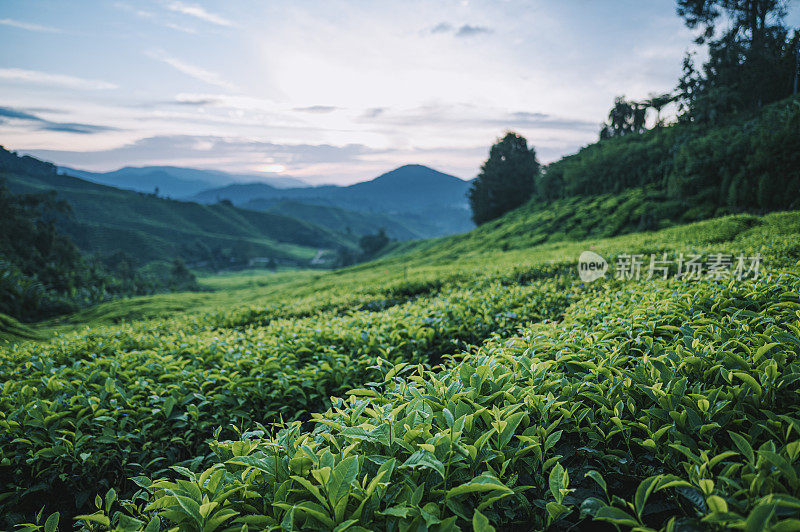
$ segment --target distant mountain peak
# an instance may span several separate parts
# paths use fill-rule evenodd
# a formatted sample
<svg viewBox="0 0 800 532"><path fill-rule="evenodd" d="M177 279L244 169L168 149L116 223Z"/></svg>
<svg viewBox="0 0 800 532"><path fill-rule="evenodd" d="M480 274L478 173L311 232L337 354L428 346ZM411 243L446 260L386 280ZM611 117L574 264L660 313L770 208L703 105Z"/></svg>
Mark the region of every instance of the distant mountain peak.
<svg viewBox="0 0 800 532"><path fill-rule="evenodd" d="M415 178L418 179L422 178L431 179L439 179L447 181L464 181L456 177L439 171L424 165L418 164L406 164L389 171L370 181L373 182L400 179L406 180Z"/></svg>

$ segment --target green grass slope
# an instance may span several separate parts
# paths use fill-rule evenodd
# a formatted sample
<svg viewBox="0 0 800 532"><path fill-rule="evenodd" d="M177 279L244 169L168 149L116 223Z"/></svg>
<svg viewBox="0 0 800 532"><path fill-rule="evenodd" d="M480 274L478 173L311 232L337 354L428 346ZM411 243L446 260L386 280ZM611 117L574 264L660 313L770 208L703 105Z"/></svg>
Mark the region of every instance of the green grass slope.
<svg viewBox="0 0 800 532"><path fill-rule="evenodd" d="M495 220L486 223L469 233L420 242L397 243L383 253L387 257L410 257L425 256L425 260L456 261L466 256L488 252L530 248L542 244L560 245L590 239L604 239L631 233L647 233L698 220L686 209L683 201L671 200L661 192L650 187L633 188L621 193L605 194L594 196L579 196L544 202L535 199ZM746 214L718 218L723 226L736 219L736 224L756 223L757 216Z"/></svg>

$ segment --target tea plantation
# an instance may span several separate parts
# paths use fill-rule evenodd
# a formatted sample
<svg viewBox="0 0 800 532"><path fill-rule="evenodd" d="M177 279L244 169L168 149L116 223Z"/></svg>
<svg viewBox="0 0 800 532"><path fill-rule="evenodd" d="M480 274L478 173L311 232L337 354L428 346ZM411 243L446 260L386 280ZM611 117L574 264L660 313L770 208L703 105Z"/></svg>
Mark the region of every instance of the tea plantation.
<svg viewBox="0 0 800 532"><path fill-rule="evenodd" d="M264 284L230 281L227 298L187 300L180 294L146 299L140 312L164 315L150 320L113 319L99 308L87 324L59 324L51 340L12 342L0 348L0 526L25 530L335 530L642 530L800 530L800 212L734 216L660 231L585 242L526 243L523 230L504 248L490 245L507 226L405 247L383 260L336 272L280 274ZM590 246L612 264L624 254L758 254L763 258L758 278L659 279L579 281L576 257Z"/></svg>

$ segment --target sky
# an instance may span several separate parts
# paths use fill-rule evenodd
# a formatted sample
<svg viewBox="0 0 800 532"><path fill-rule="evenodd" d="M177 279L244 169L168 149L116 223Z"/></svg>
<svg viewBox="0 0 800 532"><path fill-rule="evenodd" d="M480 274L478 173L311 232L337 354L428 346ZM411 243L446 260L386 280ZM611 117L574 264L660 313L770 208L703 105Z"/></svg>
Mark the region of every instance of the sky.
<svg viewBox="0 0 800 532"><path fill-rule="evenodd" d="M616 95L637 99L673 89L680 74L683 55L692 45L692 34L676 15L674 0L402 1L287 0L206 2L165 0L78 1L1 0L0 11L0 145L74 168L105 172L125 166L169 165L222 170L257 177L278 174L296 177L313 184L348 184L369 179L403 164L423 164L468 180L478 173L492 143L509 130L524 135L545 164L594 141ZM788 22L800 25L796 8Z"/></svg>

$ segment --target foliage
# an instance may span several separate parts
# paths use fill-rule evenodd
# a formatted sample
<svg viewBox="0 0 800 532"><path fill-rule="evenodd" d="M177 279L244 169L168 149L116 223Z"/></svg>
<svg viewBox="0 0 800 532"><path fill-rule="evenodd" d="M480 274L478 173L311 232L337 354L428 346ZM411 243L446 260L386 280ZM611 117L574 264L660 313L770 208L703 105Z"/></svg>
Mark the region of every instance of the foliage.
<svg viewBox="0 0 800 532"><path fill-rule="evenodd" d="M614 105L608 115L609 122L603 124L600 134L600 140L632 134L637 134L641 133L645 130L646 112L649 107L645 104L640 104L636 102L626 100L623 95L615 99ZM660 99L657 104L662 105Z"/></svg>
<svg viewBox="0 0 800 532"><path fill-rule="evenodd" d="M44 338L39 332L34 330L10 316L4 314L0 314L0 344L5 343L11 343L23 340L33 339L38 340L43 340Z"/></svg>
<svg viewBox="0 0 800 532"><path fill-rule="evenodd" d="M698 71L691 56L687 56L684 65L684 73L678 85L678 91L683 111L682 119L702 122L715 123L727 115L754 109L787 97L793 93L797 70L798 47L800 34L796 33L791 40L784 20L787 12L784 0L678 0L678 12L689 28L702 30L695 42L708 44L708 60Z"/></svg>
<svg viewBox="0 0 800 532"><path fill-rule="evenodd" d="M758 119L745 124L716 128L705 135L687 142L676 151L671 174L668 178L668 186L673 197L689 197L717 205L725 205L730 208L764 212L769 210L793 208L798 200L792 195L783 192L800 189L800 99L794 99L783 105L771 106L764 111Z"/></svg>
<svg viewBox="0 0 800 532"><path fill-rule="evenodd" d="M539 172L540 166L536 158L534 148L528 148L526 139L514 133L509 132L491 147L488 160L482 165L480 174L472 183L468 195L472 212L473 221L478 225L494 219L526 202L535 193L534 181Z"/></svg>
<svg viewBox="0 0 800 532"><path fill-rule="evenodd" d="M550 201L577 195L593 195L623 192L633 187L647 187L669 194L669 198L681 203L684 212L693 211L705 217L719 216L728 212L765 212L771 210L797 208L796 194L780 194L781 190L797 190L799 184L800 148L800 98L791 98L766 107L756 115L743 115L713 127L682 123L649 131L643 134L608 139L581 149L578 153L548 165L537 182L540 198Z"/></svg>
<svg viewBox="0 0 800 532"><path fill-rule="evenodd" d="M69 298L60 296L67 296L77 288L87 285L88 278L94 277L82 260L80 253L70 239L56 232L52 219L59 213L68 212L69 207L65 202L57 200L54 193L18 195L11 194L4 185L0 182L0 212L4 213L0 221L0 312L22 319L28 320L46 313L70 308Z"/></svg>
<svg viewBox="0 0 800 532"><path fill-rule="evenodd" d="M147 495L133 506L146 523L156 514L185 531L244 524L311 529L355 528L402 529L427 526L439 529L465 527L479 515L498 528L524 524L537 529L590 518L641 528L666 526L725 527L746 525L759 531L782 520L787 527L798 514L797 482L800 429L794 383L798 378L800 304L797 274L778 274L767 282L736 286L713 282L693 287L645 285L624 292L612 284L593 294L594 307L574 305L563 324L534 326L515 339L489 341L483 348L442 369L416 368L401 377L406 365L384 368L382 378L372 387L353 390L324 414L313 416L317 427L309 431L294 423L273 437L261 430L241 434L236 440L211 442L218 463L197 473L179 469L180 480L140 481ZM684 293L679 300L664 297L677 289ZM207 512L191 512L205 505Z"/></svg>
<svg viewBox="0 0 800 532"><path fill-rule="evenodd" d="M375 255L384 248L386 247L390 240L383 228L380 228L376 234L372 235L370 234L362 236L359 240L359 246L366 257L371 257Z"/></svg>
<svg viewBox="0 0 800 532"><path fill-rule="evenodd" d="M186 465L203 463L202 449L217 427L308 418L309 413L326 409L331 395L339 395L369 379L378 357L390 361L434 362L490 335L508 335L526 321L558 316L569 300L552 282L528 287L495 285L482 281L473 287L453 288L420 300L392 305L377 312L370 310L324 311L299 319L282 319L278 313L211 316L198 331L192 321L155 328L151 325L121 328L109 336L90 333L52 343L47 352L34 345L11 352L0 367L0 376L5 384L1 400L0 477L5 478L3 513L9 515L38 503L44 495L66 515L84 506L98 486L131 489L126 477L165 473L165 466L186 460ZM243 319L249 324L264 322L263 327L240 330Z"/></svg>
<svg viewBox="0 0 800 532"><path fill-rule="evenodd" d="M586 243L550 245L518 251L484 250L457 263L428 249L413 251L401 261L413 267L408 276L387 268L392 258L337 273L303 275L292 292L274 292L275 301L293 301L291 305L257 306L125 324L58 337L45 344L21 344L2 351L2 477L7 479L4 514L9 521L35 520L39 504L48 501L38 526L57 510L64 526L77 511L84 529L211 530L270 527L340 529L567 527L593 519L658 529L675 516L675 526L726 527L760 519L769 524L794 517L798 404L794 387L800 350L799 214L790 212L761 219L740 217L594 242L596 250L612 261L617 252L740 250L765 256L765 280L728 283L711 280L581 284L558 263L564 248L573 258ZM492 264L488 280L473 264ZM534 254L535 264L522 267L520 258ZM750 443L752 459L735 435Z"/></svg>
<svg viewBox="0 0 800 532"><path fill-rule="evenodd" d="M164 269L152 264L145 273L135 268L136 261L132 256L118 252L102 259L83 256L70 238L57 230L54 221L57 217L70 214L69 205L62 200L57 200L55 192L35 194L12 194L0 182L0 209L4 214L0 222L0 313L28 322L72 311L116 297L145 294L168 290L198 290L199 286L194 276L179 259Z"/></svg>

